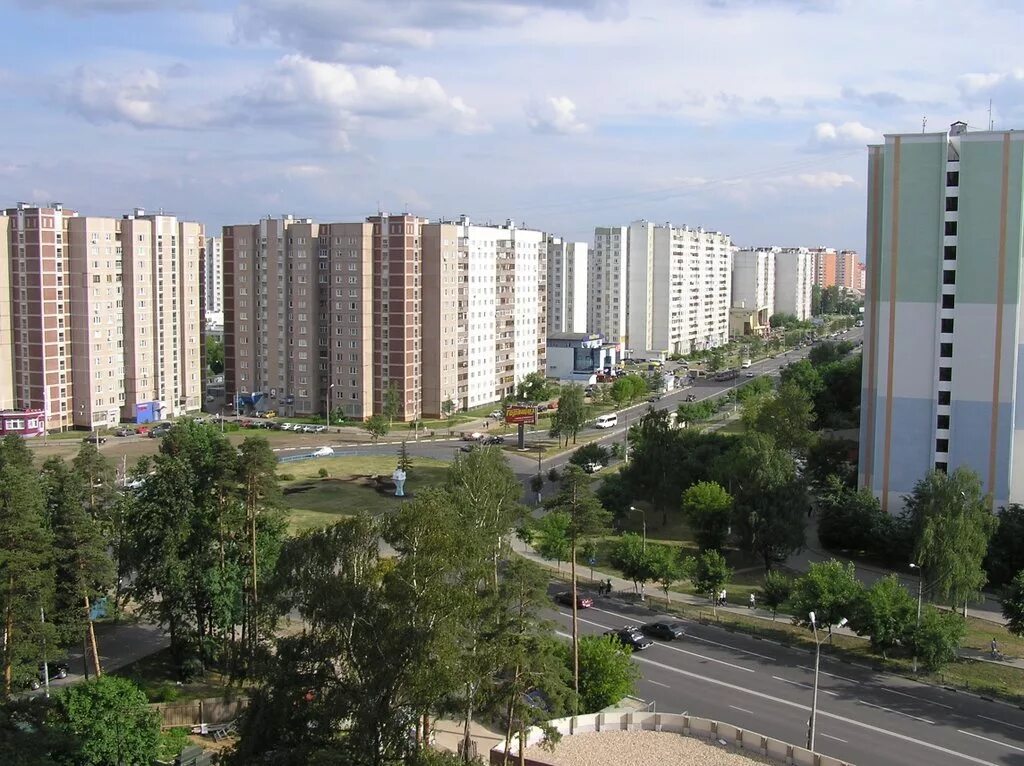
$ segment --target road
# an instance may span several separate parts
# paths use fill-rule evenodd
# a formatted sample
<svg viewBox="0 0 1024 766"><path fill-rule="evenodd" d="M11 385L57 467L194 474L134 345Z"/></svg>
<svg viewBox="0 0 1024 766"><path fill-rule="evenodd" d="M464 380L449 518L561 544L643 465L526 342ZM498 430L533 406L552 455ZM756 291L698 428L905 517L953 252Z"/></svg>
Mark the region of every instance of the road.
<svg viewBox="0 0 1024 766"><path fill-rule="evenodd" d="M822 653L815 750L864 766L964 766L1021 766L1024 762L1024 710L885 674L828 658ZM691 714L721 720L799 745L805 745L813 684L814 654L686 620L687 638L671 643L661 642L633 656L641 672L637 695L656 704L656 711ZM597 635L609 629L651 621L655 614L641 607L598 597L594 608L580 611L580 635ZM569 638L572 619L565 608L549 612L561 637Z"/></svg>

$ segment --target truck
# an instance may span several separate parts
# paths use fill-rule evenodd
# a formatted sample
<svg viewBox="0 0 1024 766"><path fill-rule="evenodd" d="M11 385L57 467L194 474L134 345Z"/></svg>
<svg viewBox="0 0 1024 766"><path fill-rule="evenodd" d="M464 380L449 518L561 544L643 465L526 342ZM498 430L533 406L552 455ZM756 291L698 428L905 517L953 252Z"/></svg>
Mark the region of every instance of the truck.
<svg viewBox="0 0 1024 766"><path fill-rule="evenodd" d="M731 369L720 372L714 376L714 380L717 382L723 382L733 380L738 377L738 371L734 369Z"/></svg>

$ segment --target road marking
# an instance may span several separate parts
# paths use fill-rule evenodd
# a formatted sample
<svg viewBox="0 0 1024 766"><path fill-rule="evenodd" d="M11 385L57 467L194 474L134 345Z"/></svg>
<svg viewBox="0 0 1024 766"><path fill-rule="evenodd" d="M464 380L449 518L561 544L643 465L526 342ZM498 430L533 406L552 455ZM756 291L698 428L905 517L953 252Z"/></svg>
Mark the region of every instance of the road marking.
<svg viewBox="0 0 1024 766"><path fill-rule="evenodd" d="M807 689L813 689L813 686L799 682L794 681L781 677L772 675L772 678L776 680L795 685ZM820 692L834 696L838 696L837 693L819 687Z"/></svg>
<svg viewBox="0 0 1024 766"><path fill-rule="evenodd" d="M930 720L890 708L872 703L867 702L858 699L857 702L860 704L879 709L895 714L904 716L916 720L932 725L934 725L934 722Z"/></svg>
<svg viewBox="0 0 1024 766"><path fill-rule="evenodd" d="M933 701L925 698L899 691L882 686L878 687L878 688L888 693L894 694L924 702L933 705L948 709L954 709L953 706Z"/></svg>
<svg viewBox="0 0 1024 766"><path fill-rule="evenodd" d="M820 733L819 736L830 739L838 741L844 743L848 743L848 741L834 736L823 733Z"/></svg>
<svg viewBox="0 0 1024 766"><path fill-rule="evenodd" d="M665 684L651 679L647 679L648 682L657 686L659 686L665 688L672 688L667 684Z"/></svg>
<svg viewBox="0 0 1024 766"><path fill-rule="evenodd" d="M835 678L859 685L861 682L856 680L835 674L822 671L818 671L823 675ZM806 666L800 665L797 667L813 672L813 668Z"/></svg>
<svg viewBox="0 0 1024 766"><path fill-rule="evenodd" d="M1014 728L1024 730L1024 726L1014 724L997 719L992 718L979 714L978 717L983 719L997 723Z"/></svg>
<svg viewBox="0 0 1024 766"><path fill-rule="evenodd" d="M729 707L738 711L753 715L754 715L753 711L748 710L744 708L733 705L729 705Z"/></svg>
<svg viewBox="0 0 1024 766"><path fill-rule="evenodd" d="M1024 752L1024 748L1013 745L966 731L962 730L957 730L959 733L979 739L1008 748L1022 752Z"/></svg>
<svg viewBox="0 0 1024 766"><path fill-rule="evenodd" d="M719 642L689 634L686 635L687 639L692 639L719 646L770 661L777 661L775 658ZM607 614L624 619L630 619L625 615L606 610L595 608L594 611L598 611Z"/></svg>
<svg viewBox="0 0 1024 766"><path fill-rule="evenodd" d="M947 748L934 743L895 732L857 720L819 709L816 713L820 716L856 726L868 731L911 743L918 746L963 759L981 766L1000 766L998 764ZM746 687L678 668L645 657L633 656L639 662L700 681L766 700L803 711L810 712L810 707L793 701L750 689Z"/></svg>

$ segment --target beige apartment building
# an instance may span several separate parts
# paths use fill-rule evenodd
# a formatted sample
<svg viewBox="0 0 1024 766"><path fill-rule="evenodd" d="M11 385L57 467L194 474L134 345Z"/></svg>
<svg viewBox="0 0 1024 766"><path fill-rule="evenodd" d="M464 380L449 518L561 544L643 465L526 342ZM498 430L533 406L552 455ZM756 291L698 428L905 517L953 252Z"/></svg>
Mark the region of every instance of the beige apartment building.
<svg viewBox="0 0 1024 766"><path fill-rule="evenodd" d="M140 209L122 218L80 216L56 203L48 207L20 206L6 210L11 286L10 312L13 337L13 384L15 407L44 409L48 429L108 427L123 421L150 422L201 408L202 400L201 264L203 251L203 227L200 223L178 221L173 215L147 215Z"/></svg>
<svg viewBox="0 0 1024 766"><path fill-rule="evenodd" d="M12 331L12 302L5 297L11 295L9 231L10 227L10 219L5 215L0 215L0 411L9 410L15 407L16 400L14 388L13 367L14 338Z"/></svg>

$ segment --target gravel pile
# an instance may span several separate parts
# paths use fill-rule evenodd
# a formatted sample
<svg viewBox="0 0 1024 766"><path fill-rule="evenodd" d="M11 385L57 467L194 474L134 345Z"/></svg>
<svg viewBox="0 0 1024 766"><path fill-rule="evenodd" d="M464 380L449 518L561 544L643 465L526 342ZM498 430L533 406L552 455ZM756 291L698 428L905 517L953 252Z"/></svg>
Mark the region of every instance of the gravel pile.
<svg viewBox="0 0 1024 766"><path fill-rule="evenodd" d="M777 762L734 752L701 739L664 732L641 731L605 731L564 736L552 752L536 746L527 749L526 756L556 766L749 766L753 764L773 764Z"/></svg>

